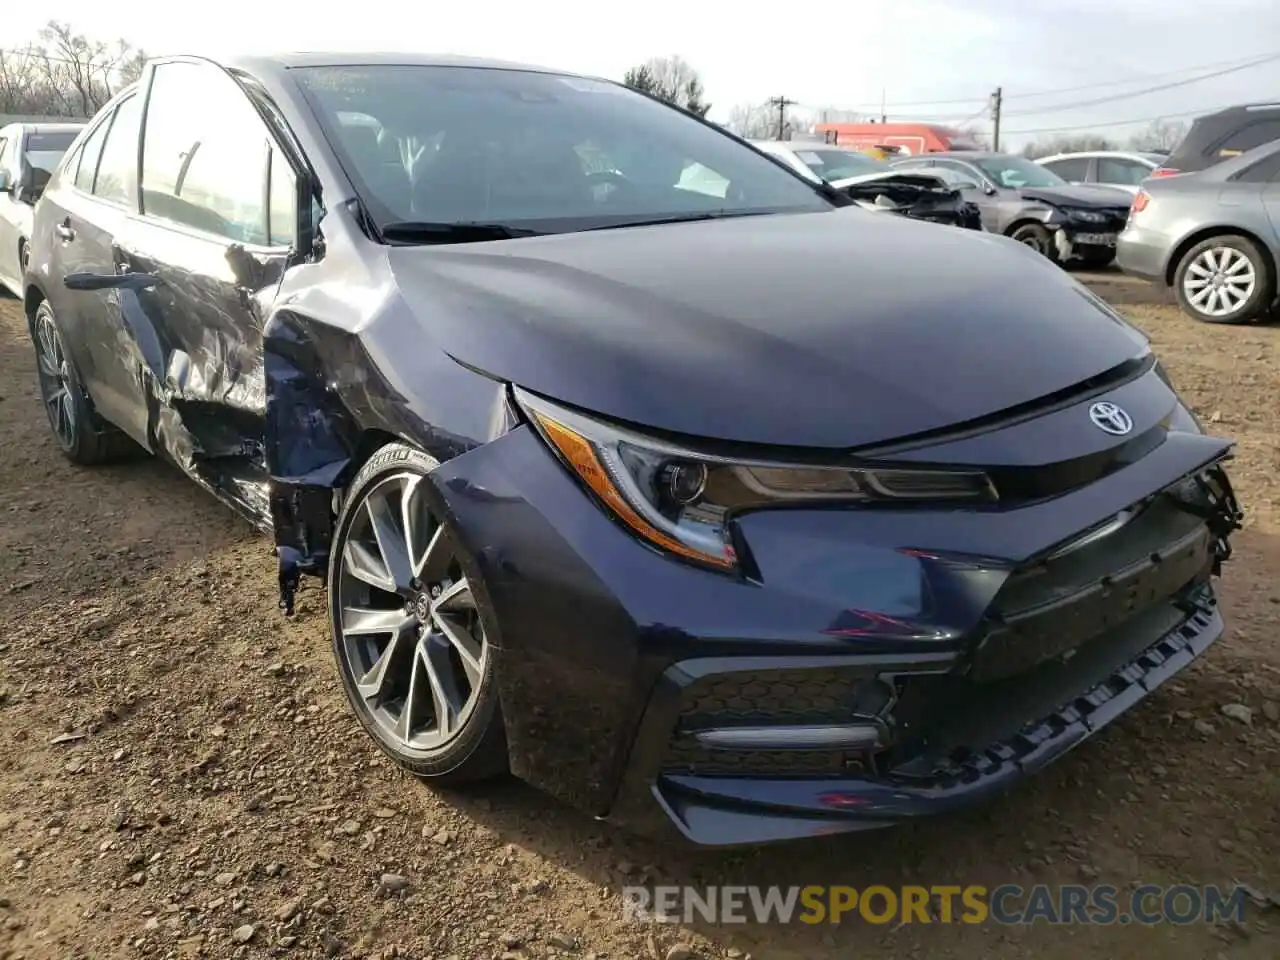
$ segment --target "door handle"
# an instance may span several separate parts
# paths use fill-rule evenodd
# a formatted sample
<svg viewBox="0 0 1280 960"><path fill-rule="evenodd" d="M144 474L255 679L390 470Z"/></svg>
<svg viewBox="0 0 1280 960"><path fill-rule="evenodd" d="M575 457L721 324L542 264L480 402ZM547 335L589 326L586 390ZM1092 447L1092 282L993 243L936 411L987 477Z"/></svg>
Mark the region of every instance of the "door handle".
<svg viewBox="0 0 1280 960"><path fill-rule="evenodd" d="M70 224L70 217L55 226L55 232L58 237L65 241L73 241L75 237L75 233Z"/></svg>
<svg viewBox="0 0 1280 960"><path fill-rule="evenodd" d="M161 278L153 274L143 273L125 273L99 274L83 272L69 274L63 277L63 285L69 290L82 291L91 291L111 289L129 289L137 291L154 287L162 283Z"/></svg>

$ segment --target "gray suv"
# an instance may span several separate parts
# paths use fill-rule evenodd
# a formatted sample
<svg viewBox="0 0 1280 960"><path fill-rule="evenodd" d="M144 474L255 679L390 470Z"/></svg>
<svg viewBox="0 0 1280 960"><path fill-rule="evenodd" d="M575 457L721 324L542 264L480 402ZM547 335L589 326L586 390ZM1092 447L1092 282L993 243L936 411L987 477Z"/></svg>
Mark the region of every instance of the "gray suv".
<svg viewBox="0 0 1280 960"><path fill-rule="evenodd" d="M1249 323L1265 318L1275 305L1280 254L1280 141L1274 141L1196 173L1147 179L1135 197L1127 223L1117 242L1117 265L1126 272L1172 287L1182 310L1197 320L1220 323Z"/></svg>

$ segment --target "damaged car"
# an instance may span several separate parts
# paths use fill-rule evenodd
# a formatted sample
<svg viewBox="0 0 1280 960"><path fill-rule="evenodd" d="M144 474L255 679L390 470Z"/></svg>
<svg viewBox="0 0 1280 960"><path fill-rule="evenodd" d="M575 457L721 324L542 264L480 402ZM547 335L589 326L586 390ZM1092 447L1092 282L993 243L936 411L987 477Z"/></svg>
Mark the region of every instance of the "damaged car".
<svg viewBox="0 0 1280 960"><path fill-rule="evenodd" d="M978 206L985 230L1016 239L1054 262L1062 264L1075 261L1086 267L1104 267L1114 261L1117 238L1126 223L1131 196L1120 188L1069 184L1050 170L1026 158L993 152L964 151L935 153L894 162L893 169L944 173L965 198Z"/></svg>
<svg viewBox="0 0 1280 960"><path fill-rule="evenodd" d="M1009 238L857 210L848 196L790 171L715 126L617 83L530 67L423 55L304 54L218 62L186 56L156 60L102 109L66 156L38 205L24 292L39 388L58 445L84 466L141 450L163 457L257 524L276 545L281 609L325 618L342 689L362 727L393 762L432 783L459 783L511 772L598 818L703 844L753 843L890 826L994 796L1092 736L1206 651L1224 630L1213 587L1242 516L1225 468L1233 443L1204 433L1142 335L1071 277Z"/></svg>
<svg viewBox="0 0 1280 960"><path fill-rule="evenodd" d="M977 230L984 230L979 206L965 198L961 190L933 171L898 171L890 170L834 181L830 185L848 196L860 207L874 211L891 212L914 219Z"/></svg>

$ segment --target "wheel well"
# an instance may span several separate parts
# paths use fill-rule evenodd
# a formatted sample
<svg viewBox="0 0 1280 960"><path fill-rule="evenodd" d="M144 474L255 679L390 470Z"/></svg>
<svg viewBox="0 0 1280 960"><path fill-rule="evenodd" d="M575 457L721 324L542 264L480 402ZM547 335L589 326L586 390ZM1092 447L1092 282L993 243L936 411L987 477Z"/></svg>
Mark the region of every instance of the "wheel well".
<svg viewBox="0 0 1280 960"><path fill-rule="evenodd" d="M343 470L337 488L341 490L345 501L346 489L351 481L373 455L383 446L389 443L405 441L389 432L377 429L366 429L361 435L356 447L352 453L348 466Z"/></svg>
<svg viewBox="0 0 1280 960"><path fill-rule="evenodd" d="M1172 286L1178 265L1187 252L1195 245L1212 237L1227 236L1238 236L1250 241L1262 251L1267 261L1264 265L1275 275L1276 265L1273 259L1268 254L1268 245L1252 231L1237 227L1216 226L1203 229L1192 234L1179 243L1168 259L1164 273L1166 286Z"/></svg>
<svg viewBox="0 0 1280 960"><path fill-rule="evenodd" d="M1044 222L1034 218L1022 218L1009 225L1006 229L1004 235L1011 237L1016 230L1027 225L1035 225L1045 227Z"/></svg>
<svg viewBox="0 0 1280 960"><path fill-rule="evenodd" d="M34 332L34 321L36 312L41 303L46 299L39 287L34 284L28 284L25 289L24 298L24 310L28 323L29 332Z"/></svg>

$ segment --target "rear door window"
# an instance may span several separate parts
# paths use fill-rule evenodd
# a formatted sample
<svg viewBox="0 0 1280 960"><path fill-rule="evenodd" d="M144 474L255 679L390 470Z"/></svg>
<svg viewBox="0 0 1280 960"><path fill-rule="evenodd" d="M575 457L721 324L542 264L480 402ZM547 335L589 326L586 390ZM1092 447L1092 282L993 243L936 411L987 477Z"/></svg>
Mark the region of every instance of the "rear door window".
<svg viewBox="0 0 1280 960"><path fill-rule="evenodd" d="M1089 158L1076 157L1057 160L1041 164L1067 181L1084 182L1088 179Z"/></svg>
<svg viewBox="0 0 1280 960"><path fill-rule="evenodd" d="M80 161L74 181L77 188L86 192L92 192L99 160L110 124L109 118L99 124L84 145L80 153Z"/></svg>
<svg viewBox="0 0 1280 960"><path fill-rule="evenodd" d="M1113 158L1106 157L1097 159L1098 171L1096 181L1103 184L1123 184L1130 185L1137 184L1151 175L1151 169L1145 165L1135 161L1122 158Z"/></svg>
<svg viewBox="0 0 1280 960"><path fill-rule="evenodd" d="M1239 155L1255 147L1280 139L1280 118L1273 119L1260 119L1237 130L1217 144L1212 154L1215 161Z"/></svg>
<svg viewBox="0 0 1280 960"><path fill-rule="evenodd" d="M140 112L140 105L137 95L129 95L117 108L102 148L92 192L101 199L125 205L133 205L135 201L135 190Z"/></svg>

